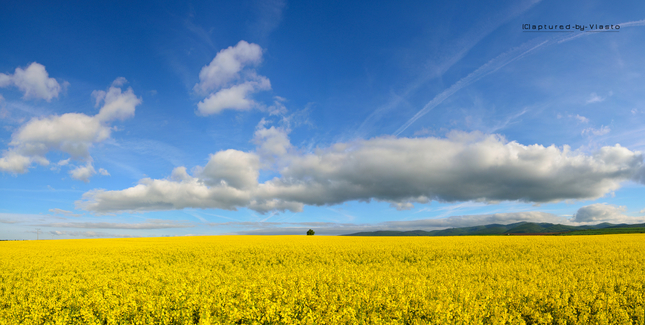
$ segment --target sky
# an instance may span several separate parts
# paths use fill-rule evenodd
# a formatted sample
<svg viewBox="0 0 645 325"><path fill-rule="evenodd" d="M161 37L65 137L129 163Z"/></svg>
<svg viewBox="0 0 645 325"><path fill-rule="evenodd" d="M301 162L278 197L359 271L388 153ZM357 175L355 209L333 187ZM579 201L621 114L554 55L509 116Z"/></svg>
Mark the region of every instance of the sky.
<svg viewBox="0 0 645 325"><path fill-rule="evenodd" d="M440 3L425 1L317 1L246 0L230 2L211 1L1 2L0 12L0 239L51 239L244 234L305 234L309 228L324 236L376 230L429 230L496 223L547 222L573 225L645 222L645 89L645 3L641 1L609 2L597 1L455 1Z"/></svg>

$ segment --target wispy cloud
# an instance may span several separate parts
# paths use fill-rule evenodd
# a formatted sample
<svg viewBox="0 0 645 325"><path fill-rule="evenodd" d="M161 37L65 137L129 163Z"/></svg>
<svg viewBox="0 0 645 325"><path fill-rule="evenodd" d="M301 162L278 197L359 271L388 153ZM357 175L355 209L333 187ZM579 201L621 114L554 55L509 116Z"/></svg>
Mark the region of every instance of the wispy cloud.
<svg viewBox="0 0 645 325"><path fill-rule="evenodd" d="M123 238L140 237L138 236L129 235L121 234L114 234L102 232L90 231L64 231L56 230L43 233L46 235L59 236L77 237L86 238Z"/></svg>
<svg viewBox="0 0 645 325"><path fill-rule="evenodd" d="M588 99L586 100L586 104L597 103L597 102L601 102L605 100L605 97L602 97L595 93L592 93Z"/></svg>
<svg viewBox="0 0 645 325"><path fill-rule="evenodd" d="M48 216L44 215L34 214L12 213L0 213L0 223L13 224L38 221L41 220L45 220ZM60 217L53 217L58 218L63 219Z"/></svg>
<svg viewBox="0 0 645 325"><path fill-rule="evenodd" d="M144 223L121 223L99 222L74 222L52 223L40 224L36 226L45 227L72 228L99 229L136 229L140 230L147 229L157 229L180 228L190 228L195 226L194 224L182 222L178 222L169 220L150 219Z"/></svg>
<svg viewBox="0 0 645 325"><path fill-rule="evenodd" d="M607 126L604 126L604 125L597 129L593 128L587 128L583 130L581 134L584 135L590 135L599 136L607 134L612 130Z"/></svg>
<svg viewBox="0 0 645 325"><path fill-rule="evenodd" d="M4 218L0 217L0 223L10 224L19 223L20 221L12 219L6 218Z"/></svg>
<svg viewBox="0 0 645 325"><path fill-rule="evenodd" d="M257 14L257 20L250 25L250 32L256 35L261 39L265 39L270 33L278 27L282 19L283 12L287 5L286 0L257 0L252 3Z"/></svg>
<svg viewBox="0 0 645 325"><path fill-rule="evenodd" d="M572 117L574 118L581 122L582 123L588 123L589 121L589 119L583 116L576 114L576 115Z"/></svg>
<svg viewBox="0 0 645 325"><path fill-rule="evenodd" d="M71 211L64 210L57 208L53 208L55 209L49 209L49 212L56 214L60 214L65 216L74 217L79 217L83 215L81 214L76 214Z"/></svg>

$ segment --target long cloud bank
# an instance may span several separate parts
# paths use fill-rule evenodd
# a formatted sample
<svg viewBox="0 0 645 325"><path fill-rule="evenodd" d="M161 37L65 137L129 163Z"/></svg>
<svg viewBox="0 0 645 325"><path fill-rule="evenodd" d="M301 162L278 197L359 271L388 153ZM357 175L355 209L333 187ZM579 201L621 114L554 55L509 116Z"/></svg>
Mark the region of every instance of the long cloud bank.
<svg viewBox="0 0 645 325"><path fill-rule="evenodd" d="M341 143L309 153L302 153L291 145L286 128L268 127L261 122L255 135L256 152L245 152L234 150L221 151L212 155L207 165L194 168L191 176L185 167L178 167L165 179L142 179L138 185L123 190L109 191L99 189L88 192L76 204L78 208L101 214L131 211L147 211L192 208L213 208L231 210L244 207L263 213L271 211L285 211L300 212L305 205L331 205L353 200L366 201L373 200L389 202L398 209L409 209L416 203L426 203L434 200L446 202L469 201L517 201L543 203L573 199L577 200L596 199L620 188L624 181L642 181L644 167L642 154L617 145L604 147L592 154L554 146L526 145L508 141L498 135L487 135L479 133L452 132L445 138L406 138L384 137ZM278 172L280 176L262 183L257 181L262 169Z"/></svg>
<svg viewBox="0 0 645 325"><path fill-rule="evenodd" d="M501 224L505 225L522 222L547 223L570 225L576 226L594 224L605 222L616 224L632 224L645 222L645 217L633 217L622 214L627 210L622 206L618 206L599 203L581 207L573 217L567 218L550 213L538 211L517 212L476 215L463 215L444 218L400 221L390 221L373 224L364 224L317 222L299 222L291 223L269 222L237 222L213 223L209 226L219 227L226 226L242 229L235 234L254 235L303 235L308 229L313 228L320 235L338 235L383 230L394 230L399 231L422 230L430 231L451 228L469 227L496 224Z"/></svg>

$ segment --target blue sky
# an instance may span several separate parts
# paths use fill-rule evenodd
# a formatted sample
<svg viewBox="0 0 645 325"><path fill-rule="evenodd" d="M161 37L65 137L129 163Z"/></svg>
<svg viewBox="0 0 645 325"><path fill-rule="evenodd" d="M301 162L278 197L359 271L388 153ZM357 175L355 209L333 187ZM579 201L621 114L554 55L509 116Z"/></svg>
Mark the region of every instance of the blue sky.
<svg viewBox="0 0 645 325"><path fill-rule="evenodd" d="M0 13L0 239L23 239L58 238L242 234L302 234L310 228L327 235L382 229L427 229L525 221L573 224L645 222L644 188L645 78L645 3L635 1L618 3L555 1L449 2L323 2L241 1L237 2L196 2L48 3L2 2ZM545 30L523 29L524 24L544 26Z"/></svg>

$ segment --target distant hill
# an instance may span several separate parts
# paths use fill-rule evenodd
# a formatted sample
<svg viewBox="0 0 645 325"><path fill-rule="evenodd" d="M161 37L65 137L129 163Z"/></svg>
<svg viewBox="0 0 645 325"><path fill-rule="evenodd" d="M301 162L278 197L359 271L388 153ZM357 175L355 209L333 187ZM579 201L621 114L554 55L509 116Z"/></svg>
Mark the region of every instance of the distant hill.
<svg viewBox="0 0 645 325"><path fill-rule="evenodd" d="M470 227L452 228L440 230L428 231L421 230L403 231L384 231L362 232L344 235L345 236L462 236L485 235L587 235L602 234L625 233L645 233L645 224L617 224L603 223L596 225L574 226L570 226L558 224L544 223L520 222L506 225L494 224Z"/></svg>

